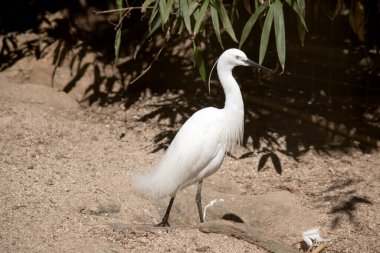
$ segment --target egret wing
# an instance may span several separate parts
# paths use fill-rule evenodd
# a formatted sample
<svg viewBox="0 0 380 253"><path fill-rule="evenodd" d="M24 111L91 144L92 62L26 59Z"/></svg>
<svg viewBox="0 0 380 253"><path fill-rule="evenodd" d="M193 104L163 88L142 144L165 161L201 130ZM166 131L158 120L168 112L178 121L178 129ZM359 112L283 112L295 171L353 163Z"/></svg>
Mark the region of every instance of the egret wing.
<svg viewBox="0 0 380 253"><path fill-rule="evenodd" d="M223 143L221 143L221 137L224 118L220 109L210 107L201 110L197 112L190 118L185 123L179 131L170 145L163 158L150 174L136 177L136 185L139 190L146 195L154 197L166 197L175 194L178 190L187 185L204 169L210 164L215 164L220 166L221 161L218 163L212 160L216 157L220 158L220 152L223 147Z"/></svg>

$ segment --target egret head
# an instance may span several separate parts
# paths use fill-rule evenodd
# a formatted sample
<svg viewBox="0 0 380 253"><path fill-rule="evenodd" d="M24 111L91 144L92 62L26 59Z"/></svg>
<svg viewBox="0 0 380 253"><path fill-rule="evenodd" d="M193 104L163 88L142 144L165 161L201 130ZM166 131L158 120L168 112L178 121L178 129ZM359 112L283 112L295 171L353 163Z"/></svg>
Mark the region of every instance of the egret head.
<svg viewBox="0 0 380 253"><path fill-rule="evenodd" d="M233 48L227 50L220 56L220 60L224 59L225 64L229 64L233 66L250 66L252 61L249 59L248 58L244 52L238 49Z"/></svg>
<svg viewBox="0 0 380 253"><path fill-rule="evenodd" d="M249 59L244 52L238 49L233 48L225 51L219 58L215 63L210 72L208 83L209 91L210 94L210 85L211 75L213 70L215 66L217 66L219 78L222 78L225 73L232 72L232 69L236 66L255 66L260 69L263 69L272 73L274 73L273 71L267 68L262 66L255 62Z"/></svg>
<svg viewBox="0 0 380 253"><path fill-rule="evenodd" d="M249 59L244 52L238 49L233 48L227 50L220 56L219 61L223 61L224 64L229 65L233 68L233 67L238 66L254 66L259 68L260 69L264 69L273 73L274 72L268 69Z"/></svg>

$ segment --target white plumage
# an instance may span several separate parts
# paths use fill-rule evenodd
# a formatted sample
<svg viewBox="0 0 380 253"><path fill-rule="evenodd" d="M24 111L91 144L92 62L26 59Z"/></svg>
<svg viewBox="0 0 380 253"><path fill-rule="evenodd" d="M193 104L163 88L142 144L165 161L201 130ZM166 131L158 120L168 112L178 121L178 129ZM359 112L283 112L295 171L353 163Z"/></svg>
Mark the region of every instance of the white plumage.
<svg viewBox="0 0 380 253"><path fill-rule="evenodd" d="M170 145L162 159L152 172L146 175L136 177L138 190L148 196L161 198L175 195L177 191L197 182L201 179L210 175L220 167L227 147L227 136L226 132L230 129L223 129L223 126L227 124L224 110L209 107L201 110L195 113L182 127ZM242 129L237 129L236 133L232 133L237 137L242 133Z"/></svg>
<svg viewBox="0 0 380 253"><path fill-rule="evenodd" d="M243 136L244 106L241 93L238 85L232 74L232 69L239 65L244 66L255 65L261 67L247 58L243 52L237 49L229 49L224 52L218 60L217 69L218 75L224 91L226 99L224 108L220 109L209 107L198 111L191 116L180 129L161 160L154 168L151 172L145 175L136 176L135 181L137 189L142 193L148 196L158 198L171 197L168 209L163 220L159 225L167 226L169 225L167 221L172 203L177 192L182 189L192 184L199 183L197 199L198 208L201 216L200 192L202 180L215 172L221 166L225 153L230 150L233 145L241 143ZM202 223L204 217L200 217Z"/></svg>

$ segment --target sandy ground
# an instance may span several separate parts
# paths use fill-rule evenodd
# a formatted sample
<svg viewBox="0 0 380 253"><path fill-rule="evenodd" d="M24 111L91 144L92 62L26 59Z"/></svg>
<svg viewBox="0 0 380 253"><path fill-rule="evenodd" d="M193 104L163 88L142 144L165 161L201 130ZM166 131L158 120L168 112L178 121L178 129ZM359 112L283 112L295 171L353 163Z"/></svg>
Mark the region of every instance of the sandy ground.
<svg viewBox="0 0 380 253"><path fill-rule="evenodd" d="M131 181L132 176L149 168L161 157L164 151L152 152L156 147L155 136L168 128L153 120L144 121L138 120L149 112L149 105L158 102L162 98L154 96L136 103L127 110L120 104L104 107L81 107L68 95L45 86L33 84L14 84L9 79L0 77L0 247L2 252L153 252L260 252L265 251L247 242L219 234L204 234L197 229L198 219L194 202L195 187L190 187L180 194L175 202L170 220L172 227L168 229L155 229L147 225L158 221L165 210L168 200L147 200L135 194ZM311 149L297 160L280 153L275 154L281 159L283 173L279 176L269 162L260 173L256 168L263 155L254 155L239 159L227 157L219 171L204 182L203 203L207 204L216 199L215 204L207 209L206 220L218 219L229 212L240 217L244 222L262 229L272 236L296 248L300 248L301 233L309 228L320 227L322 237L330 239L326 244L327 252L380 252L379 234L380 230L380 154L374 151L367 153L354 149L347 152L331 151L328 155ZM241 147L233 154L238 157L248 151Z"/></svg>

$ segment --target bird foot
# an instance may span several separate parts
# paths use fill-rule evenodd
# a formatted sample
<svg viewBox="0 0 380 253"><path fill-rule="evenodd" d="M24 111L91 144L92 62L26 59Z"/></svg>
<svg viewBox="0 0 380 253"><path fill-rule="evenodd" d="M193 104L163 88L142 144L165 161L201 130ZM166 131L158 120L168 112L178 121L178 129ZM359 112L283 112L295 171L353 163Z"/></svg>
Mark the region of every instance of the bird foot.
<svg viewBox="0 0 380 253"><path fill-rule="evenodd" d="M163 220L159 223L154 225L156 227L170 227L170 225L167 220Z"/></svg>

